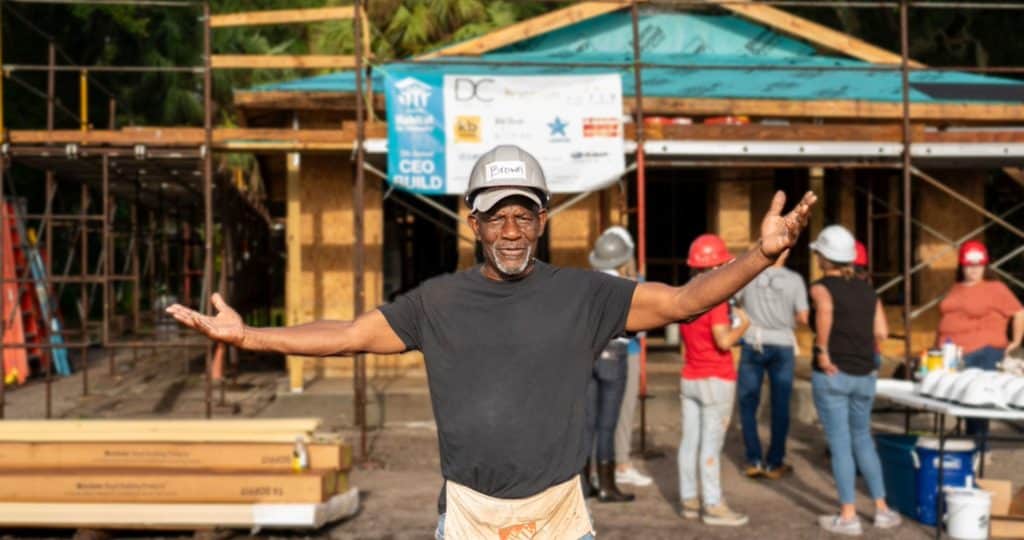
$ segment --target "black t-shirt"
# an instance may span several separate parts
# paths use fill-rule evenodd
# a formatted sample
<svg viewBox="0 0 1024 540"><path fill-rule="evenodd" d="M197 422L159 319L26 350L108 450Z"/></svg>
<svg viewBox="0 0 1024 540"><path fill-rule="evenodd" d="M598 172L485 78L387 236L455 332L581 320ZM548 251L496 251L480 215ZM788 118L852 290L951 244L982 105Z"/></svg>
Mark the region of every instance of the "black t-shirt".
<svg viewBox="0 0 1024 540"><path fill-rule="evenodd" d="M828 350L831 361L841 371L850 375L860 376L867 375L876 369L874 357L875 345L873 329L877 298L876 294L870 284L860 279L828 276L815 283L825 287L831 296L833 304L833 319L828 342ZM812 362L814 370L821 371L816 362ZM815 314L811 312L811 321L814 321Z"/></svg>
<svg viewBox="0 0 1024 540"><path fill-rule="evenodd" d="M408 348L423 351L438 433L443 477L487 495L502 498L521 498L534 495L579 473L586 458L583 446L585 388L595 360L610 340L623 332L635 286L632 281L589 270L559 268L537 261L531 273L519 281L497 282L484 277L480 266L432 279L379 309Z"/></svg>

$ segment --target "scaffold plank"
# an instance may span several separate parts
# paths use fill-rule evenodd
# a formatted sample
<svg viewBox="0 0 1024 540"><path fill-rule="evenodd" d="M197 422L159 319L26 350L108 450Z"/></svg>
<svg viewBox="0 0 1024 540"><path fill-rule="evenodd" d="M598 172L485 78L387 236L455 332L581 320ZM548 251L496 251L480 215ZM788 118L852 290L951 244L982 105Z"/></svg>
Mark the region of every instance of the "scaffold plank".
<svg viewBox="0 0 1024 540"><path fill-rule="evenodd" d="M237 55L215 54L211 56L211 67L215 69L350 69L356 67L355 57L350 55Z"/></svg>
<svg viewBox="0 0 1024 540"><path fill-rule="evenodd" d="M210 27L215 28L263 25L317 22L336 20L344 20L353 18L354 10L353 6L333 7L259 11L212 15L210 19Z"/></svg>

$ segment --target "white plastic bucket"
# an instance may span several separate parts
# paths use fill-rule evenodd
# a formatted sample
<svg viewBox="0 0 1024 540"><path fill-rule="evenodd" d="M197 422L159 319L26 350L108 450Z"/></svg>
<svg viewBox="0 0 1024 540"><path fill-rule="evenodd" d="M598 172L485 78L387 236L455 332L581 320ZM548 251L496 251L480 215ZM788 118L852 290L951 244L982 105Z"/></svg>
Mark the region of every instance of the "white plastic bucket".
<svg viewBox="0 0 1024 540"><path fill-rule="evenodd" d="M982 490L970 488L948 488L943 489L946 497L947 511L946 517L947 531L950 537L959 540L988 540L991 503L991 494Z"/></svg>
<svg viewBox="0 0 1024 540"><path fill-rule="evenodd" d="M665 341L666 345L673 346L679 345L680 339L680 331L678 323L671 323L665 326Z"/></svg>

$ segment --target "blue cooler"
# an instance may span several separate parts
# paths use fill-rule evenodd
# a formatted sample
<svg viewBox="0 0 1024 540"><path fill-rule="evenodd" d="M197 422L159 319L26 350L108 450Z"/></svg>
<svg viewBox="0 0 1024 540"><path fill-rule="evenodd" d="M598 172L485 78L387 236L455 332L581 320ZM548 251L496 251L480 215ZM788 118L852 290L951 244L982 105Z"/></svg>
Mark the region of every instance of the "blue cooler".
<svg viewBox="0 0 1024 540"><path fill-rule="evenodd" d="M937 524L936 503L939 464L938 439L930 438L920 438L916 446L916 453L920 465L917 474L917 518L922 523L933 526ZM946 440L944 451L942 486L973 487L975 447L973 440ZM888 490L890 485L887 480L886 485Z"/></svg>
<svg viewBox="0 0 1024 540"><path fill-rule="evenodd" d="M877 451L882 465L884 482L887 494L886 499L890 507L913 519L918 519L918 500L917 485L918 471L920 464L916 449L918 437L914 435L879 434L875 436Z"/></svg>

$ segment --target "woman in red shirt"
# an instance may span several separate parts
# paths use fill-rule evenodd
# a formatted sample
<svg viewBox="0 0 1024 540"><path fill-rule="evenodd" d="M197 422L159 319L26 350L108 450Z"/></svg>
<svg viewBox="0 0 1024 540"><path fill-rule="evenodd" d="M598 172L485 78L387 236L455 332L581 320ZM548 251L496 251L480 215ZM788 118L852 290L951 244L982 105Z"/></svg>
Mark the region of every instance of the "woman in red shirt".
<svg viewBox="0 0 1024 540"><path fill-rule="evenodd" d="M963 349L963 367L972 367L995 371L1006 350L1020 347L1024 330L1024 307L1007 286L993 276L988 268L989 256L985 245L977 241L969 241L962 245L959 252L958 282L952 287L940 304L941 317L937 336L940 347L948 339ZM968 419L967 424L968 435L987 435L988 421ZM1011 340L1007 340L1007 326L1012 318Z"/></svg>
<svg viewBox="0 0 1024 540"><path fill-rule="evenodd" d="M681 325L685 361L681 373L682 437L678 454L679 481L683 516L688 519L701 518L705 524L735 526L747 524L748 517L730 509L722 499L720 479L720 455L735 399L736 369L730 348L738 342L750 324L742 309L734 309L741 323L733 328L727 303L721 303L692 321ZM711 233L696 238L690 247L687 262L694 277L729 262L733 259L721 238ZM702 497L698 501L698 470Z"/></svg>

